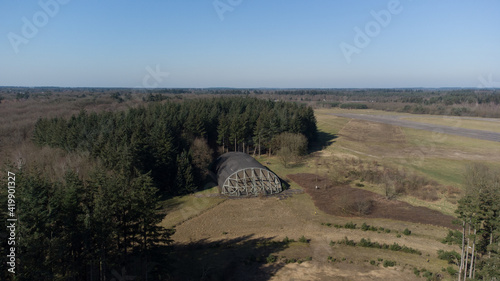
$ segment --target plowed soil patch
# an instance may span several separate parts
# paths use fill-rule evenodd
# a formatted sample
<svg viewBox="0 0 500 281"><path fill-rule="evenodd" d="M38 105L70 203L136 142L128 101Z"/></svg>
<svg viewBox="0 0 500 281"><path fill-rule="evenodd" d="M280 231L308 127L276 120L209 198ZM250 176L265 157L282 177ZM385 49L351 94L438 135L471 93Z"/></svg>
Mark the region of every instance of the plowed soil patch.
<svg viewBox="0 0 500 281"><path fill-rule="evenodd" d="M358 216L360 215L351 209L346 208L348 202L351 206L354 202L372 202L370 211L362 217L374 218L384 218L417 223L436 225L454 229L458 227L452 224L454 217L446 215L434 210L425 207L413 206L407 203L396 200L390 200L378 194L368 191L347 186L333 186L327 179L311 174L299 173L286 176L297 183L312 197L315 204L319 209L331 215L347 217Z"/></svg>

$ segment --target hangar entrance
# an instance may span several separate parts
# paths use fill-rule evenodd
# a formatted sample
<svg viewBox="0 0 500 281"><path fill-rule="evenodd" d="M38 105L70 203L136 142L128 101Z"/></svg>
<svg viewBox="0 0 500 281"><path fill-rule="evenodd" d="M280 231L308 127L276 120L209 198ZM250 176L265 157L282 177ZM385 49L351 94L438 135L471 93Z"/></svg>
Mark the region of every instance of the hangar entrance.
<svg viewBox="0 0 500 281"><path fill-rule="evenodd" d="M264 195L278 193L282 191L281 182L277 175L262 165L256 160L248 154L240 152L229 152L220 156L215 163L215 172L217 175L217 181L221 194L231 196L244 196L264 194Z"/></svg>

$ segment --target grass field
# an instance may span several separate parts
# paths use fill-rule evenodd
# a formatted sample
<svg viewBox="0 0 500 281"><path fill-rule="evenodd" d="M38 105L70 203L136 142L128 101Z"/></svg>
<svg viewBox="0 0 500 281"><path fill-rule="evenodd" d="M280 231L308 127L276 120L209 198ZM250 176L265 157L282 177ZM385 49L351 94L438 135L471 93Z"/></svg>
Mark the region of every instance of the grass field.
<svg viewBox="0 0 500 281"><path fill-rule="evenodd" d="M217 193L217 189L208 189L194 196L188 196L171 199L166 203L167 214L163 225L176 225L175 243L176 255L196 257L202 267L179 269L192 278L206 271L213 276L223 276L227 274L242 280L250 280L254 277L267 280L422 280L413 273L427 270L441 276L446 280L455 279L444 271L449 265L444 261L437 259L437 249L460 251L457 246L444 245L439 241L448 233L446 228L417 223L375 218L333 216L320 211L308 194L298 194L283 200L274 197L264 198L228 199L213 198L208 195ZM431 132L371 123L366 121L356 121L327 114L328 110L322 109L315 112L320 133L318 143L314 144L311 153L299 163L293 163L285 169L276 157L261 156L256 158L289 183L291 189L303 188L286 176L292 174L305 173L327 175L328 170L325 164L333 157L343 159L356 158L366 162L375 161L380 165L396 169L404 169L408 172L434 180L448 189L457 190L463 189L463 175L466 165L477 161L499 169L500 149L497 143L445 135L436 135ZM328 243L345 237L358 241L363 237L382 243L397 243L422 251L422 256L384 250L336 245L332 247ZM444 189L439 191L439 200L428 201L407 195L397 198L414 206L423 206L453 216L457 198L451 200ZM359 225L365 223L392 230L390 233L328 227L324 223L344 225L349 222ZM365 183L360 188L384 195L384 185ZM303 235L310 240L308 244L294 243L284 245L280 242L286 237L296 240ZM271 263L261 262L269 255L275 255L278 261ZM383 260L397 261L394 267L383 267ZM307 262L287 262L290 258L299 259L311 256ZM365 114L396 114L383 112L362 110ZM411 236L400 235L405 228L411 229ZM260 247L255 245L269 245L261 241L275 241L273 246ZM222 266L228 259L233 261L227 266ZM354 187L360 181L353 181L350 185ZM228 250L237 253L241 254L229 254ZM254 263L253 258L262 261ZM329 255L335 262L328 260Z"/></svg>
<svg viewBox="0 0 500 281"><path fill-rule="evenodd" d="M442 125L461 128L481 130L495 132L500 132L500 120L496 121L492 121L488 119L481 120L480 118L475 118L471 120L467 119L460 119L456 117L430 116L432 117L404 117L405 120L413 121L415 122Z"/></svg>

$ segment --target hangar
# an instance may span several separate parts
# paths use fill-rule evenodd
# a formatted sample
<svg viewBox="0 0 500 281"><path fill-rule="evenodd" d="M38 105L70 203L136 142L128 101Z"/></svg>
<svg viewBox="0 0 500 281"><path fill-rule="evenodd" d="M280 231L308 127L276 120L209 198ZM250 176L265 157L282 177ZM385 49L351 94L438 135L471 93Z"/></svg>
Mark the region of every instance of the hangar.
<svg viewBox="0 0 500 281"><path fill-rule="evenodd" d="M215 161L214 166L218 184L221 194L232 196L246 196L264 194L264 195L278 193L282 191L281 182L278 176L261 164L248 154L240 152L229 152L222 155Z"/></svg>

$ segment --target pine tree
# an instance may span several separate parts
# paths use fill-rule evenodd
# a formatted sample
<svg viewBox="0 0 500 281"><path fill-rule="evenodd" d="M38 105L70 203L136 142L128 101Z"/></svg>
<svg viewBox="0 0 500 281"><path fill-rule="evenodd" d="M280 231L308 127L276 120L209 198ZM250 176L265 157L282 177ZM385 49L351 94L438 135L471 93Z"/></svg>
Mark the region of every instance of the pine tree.
<svg viewBox="0 0 500 281"><path fill-rule="evenodd" d="M190 193L196 190L195 180L193 170L190 159L190 155L187 151L183 151L177 158L177 167L178 165L177 175L176 179L177 189L185 193Z"/></svg>

